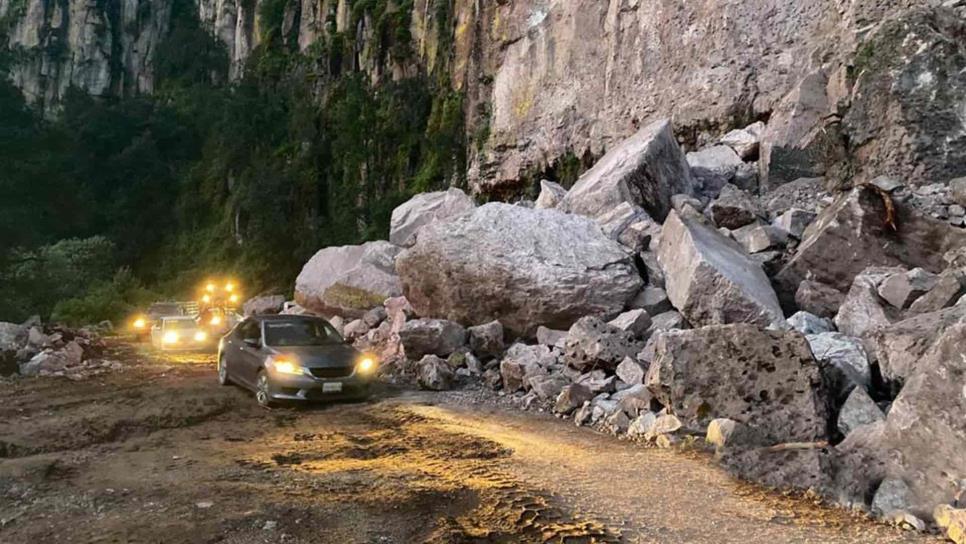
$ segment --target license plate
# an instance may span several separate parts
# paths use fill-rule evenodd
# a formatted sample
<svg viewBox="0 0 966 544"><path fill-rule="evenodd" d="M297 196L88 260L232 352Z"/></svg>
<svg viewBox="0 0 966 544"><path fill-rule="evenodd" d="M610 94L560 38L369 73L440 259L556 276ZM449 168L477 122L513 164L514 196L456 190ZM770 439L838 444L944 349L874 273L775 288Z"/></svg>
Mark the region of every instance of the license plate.
<svg viewBox="0 0 966 544"><path fill-rule="evenodd" d="M335 382L333 383L324 383L322 386L322 391L325 393L334 393L341 392L343 384L340 382Z"/></svg>

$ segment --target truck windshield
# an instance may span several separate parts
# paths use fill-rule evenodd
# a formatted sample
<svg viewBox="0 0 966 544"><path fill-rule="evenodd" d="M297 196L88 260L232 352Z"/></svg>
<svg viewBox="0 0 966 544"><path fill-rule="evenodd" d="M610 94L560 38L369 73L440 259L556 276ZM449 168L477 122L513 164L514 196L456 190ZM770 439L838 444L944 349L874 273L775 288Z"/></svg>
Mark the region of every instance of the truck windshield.
<svg viewBox="0 0 966 544"><path fill-rule="evenodd" d="M168 330L181 330L192 329L197 327L197 325L193 319L168 319L164 321L164 328Z"/></svg>
<svg viewBox="0 0 966 544"><path fill-rule="evenodd" d="M300 320L274 322L270 321L265 322L265 344L271 346L307 346L337 344L343 343L343 339L333 327L323 320L312 320L302 319Z"/></svg>

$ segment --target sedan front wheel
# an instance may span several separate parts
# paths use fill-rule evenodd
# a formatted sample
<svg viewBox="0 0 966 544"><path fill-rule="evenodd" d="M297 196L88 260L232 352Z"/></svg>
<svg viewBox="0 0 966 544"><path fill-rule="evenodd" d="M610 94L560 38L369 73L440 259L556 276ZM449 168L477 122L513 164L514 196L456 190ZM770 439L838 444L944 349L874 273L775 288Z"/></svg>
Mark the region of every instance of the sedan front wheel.
<svg viewBox="0 0 966 544"><path fill-rule="evenodd" d="M267 373L263 370L259 372L256 382L256 400L260 406L268 408L272 407L276 404L271 400L270 391L270 382Z"/></svg>
<svg viewBox="0 0 966 544"><path fill-rule="evenodd" d="M229 385L232 383L230 378L228 374L228 370L223 355L218 360L217 367L219 384L225 386Z"/></svg>

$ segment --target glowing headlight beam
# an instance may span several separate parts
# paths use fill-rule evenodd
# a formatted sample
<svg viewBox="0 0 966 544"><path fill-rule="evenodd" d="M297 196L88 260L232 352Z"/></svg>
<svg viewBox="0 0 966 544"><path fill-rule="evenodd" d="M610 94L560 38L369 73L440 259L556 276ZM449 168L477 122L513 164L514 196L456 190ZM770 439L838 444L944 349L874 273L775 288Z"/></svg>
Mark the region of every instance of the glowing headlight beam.
<svg viewBox="0 0 966 544"><path fill-rule="evenodd" d="M202 342L206 340L207 339L207 335L208 334L203 331L199 331L195 332L193 337L196 342Z"/></svg>
<svg viewBox="0 0 966 544"><path fill-rule="evenodd" d="M367 374L372 372L376 369L376 364L375 360L371 357L365 357L357 363L356 367L359 372Z"/></svg>
<svg viewBox="0 0 966 544"><path fill-rule="evenodd" d="M146 324L146 320L143 318L137 318L133 323L134 328L141 329L145 328Z"/></svg>
<svg viewBox="0 0 966 544"><path fill-rule="evenodd" d="M303 374L302 367L291 361L283 359L273 359L271 363L275 371L282 374L299 375Z"/></svg>
<svg viewBox="0 0 966 544"><path fill-rule="evenodd" d="M164 334L162 338L162 342L168 344L173 344L178 342L180 338L177 332L173 331L169 331Z"/></svg>

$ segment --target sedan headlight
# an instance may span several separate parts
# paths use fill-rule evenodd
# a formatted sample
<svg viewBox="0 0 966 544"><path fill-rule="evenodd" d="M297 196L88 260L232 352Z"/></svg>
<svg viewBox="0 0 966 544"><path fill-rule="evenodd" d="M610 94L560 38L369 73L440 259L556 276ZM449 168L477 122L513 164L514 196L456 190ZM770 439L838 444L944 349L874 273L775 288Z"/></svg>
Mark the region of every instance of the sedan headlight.
<svg viewBox="0 0 966 544"><path fill-rule="evenodd" d="M282 374L295 375L303 375L303 368L291 359L285 358L274 358L270 357L268 360L268 364L273 367L275 371Z"/></svg>
<svg viewBox="0 0 966 544"><path fill-rule="evenodd" d="M163 343L169 344L173 344L178 342L180 338L177 332L173 331L165 332L162 338Z"/></svg>
<svg viewBox="0 0 966 544"><path fill-rule="evenodd" d="M376 368L376 362L374 358L367 356L358 361L356 367L357 371L363 374L369 374L373 372Z"/></svg>
<svg viewBox="0 0 966 544"><path fill-rule="evenodd" d="M193 337L196 342L202 342L206 340L207 340L207 335L208 334L203 331L199 331L195 332Z"/></svg>
<svg viewBox="0 0 966 544"><path fill-rule="evenodd" d="M134 328L138 329L142 329L145 328L146 324L146 320L143 318L138 318L134 320L133 324Z"/></svg>

